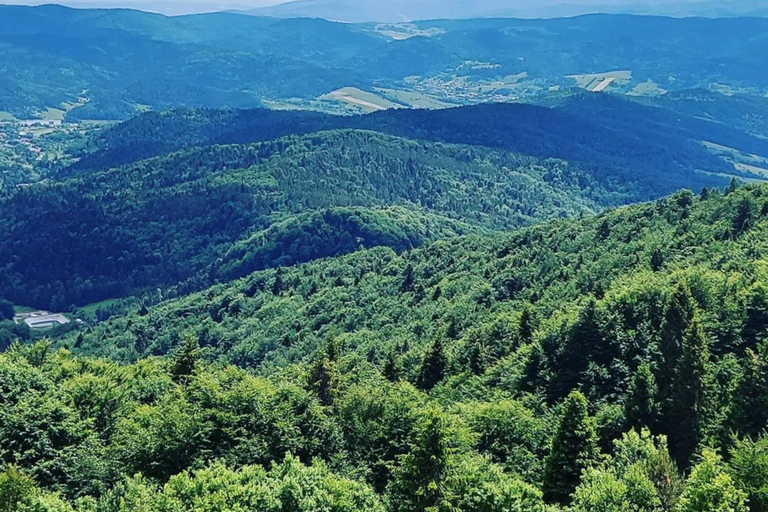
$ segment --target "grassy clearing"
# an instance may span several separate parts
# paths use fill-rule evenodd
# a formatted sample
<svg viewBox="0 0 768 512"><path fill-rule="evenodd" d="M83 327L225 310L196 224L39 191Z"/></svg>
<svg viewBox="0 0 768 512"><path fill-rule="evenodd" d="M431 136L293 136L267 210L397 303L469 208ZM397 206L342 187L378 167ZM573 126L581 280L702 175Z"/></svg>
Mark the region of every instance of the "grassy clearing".
<svg viewBox="0 0 768 512"><path fill-rule="evenodd" d="M576 83L578 87L591 91L598 92L603 90L613 83L624 85L628 83L632 78L632 70L621 70L619 71L614 71L601 73L585 74L568 75L567 78L573 79Z"/></svg>
<svg viewBox="0 0 768 512"><path fill-rule="evenodd" d="M403 106L376 95L354 87L345 87L322 96L318 99L325 101L340 102L345 104L354 110L359 110L365 112L372 112L396 108L401 108Z"/></svg>
<svg viewBox="0 0 768 512"><path fill-rule="evenodd" d="M0 111L0 122L4 121L8 122L12 122L17 121L17 118L12 114L8 112L4 111Z"/></svg>
<svg viewBox="0 0 768 512"><path fill-rule="evenodd" d="M631 91L626 94L633 96L661 96L667 93L668 91L660 87L653 80L649 79L647 81L636 85Z"/></svg>
<svg viewBox="0 0 768 512"><path fill-rule="evenodd" d="M86 305L79 308L83 312L90 315L94 315L98 309L102 309L118 303L121 299L108 299L106 300Z"/></svg>
<svg viewBox="0 0 768 512"><path fill-rule="evenodd" d="M32 308L24 306L14 305L14 310L16 315L20 314L31 313L38 310L36 308Z"/></svg>

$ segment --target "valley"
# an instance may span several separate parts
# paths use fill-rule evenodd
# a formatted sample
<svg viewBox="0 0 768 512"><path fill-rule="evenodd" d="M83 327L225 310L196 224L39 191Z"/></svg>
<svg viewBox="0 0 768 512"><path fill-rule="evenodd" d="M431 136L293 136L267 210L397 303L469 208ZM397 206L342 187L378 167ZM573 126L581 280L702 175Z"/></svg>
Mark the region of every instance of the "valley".
<svg viewBox="0 0 768 512"><path fill-rule="evenodd" d="M353 6L342 0L302 0L261 10L172 16L127 9L0 6L0 512L764 512L768 507L768 21L747 0L605 4L464 2L371 2ZM662 17L692 12L714 17Z"/></svg>

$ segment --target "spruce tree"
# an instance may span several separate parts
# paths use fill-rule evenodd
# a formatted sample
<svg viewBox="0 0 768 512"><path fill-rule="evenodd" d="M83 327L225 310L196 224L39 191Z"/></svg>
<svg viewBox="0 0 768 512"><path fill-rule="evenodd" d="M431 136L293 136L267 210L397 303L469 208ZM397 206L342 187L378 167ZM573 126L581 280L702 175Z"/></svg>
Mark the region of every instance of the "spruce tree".
<svg viewBox="0 0 768 512"><path fill-rule="evenodd" d="M525 307L522 312L518 331L521 343L528 344L533 341L533 334L534 330L531 312L528 307Z"/></svg>
<svg viewBox="0 0 768 512"><path fill-rule="evenodd" d="M401 365L397 356L394 349L388 353L382 372L386 379L392 382L399 381L402 371Z"/></svg>
<svg viewBox="0 0 768 512"><path fill-rule="evenodd" d="M662 359L660 363L658 381L660 385L661 396L670 397L670 388L674 379L675 368L682 351L682 338L689 328L696 311L696 306L686 283L682 282L675 289L665 310L664 317L661 328L660 349Z"/></svg>
<svg viewBox="0 0 768 512"><path fill-rule="evenodd" d="M325 349L317 355L313 364L310 369L308 380L309 387L317 396L321 404L325 406L332 406L334 401L334 394L338 379L337 362L339 354L339 349L338 344L335 340L331 340L326 345Z"/></svg>
<svg viewBox="0 0 768 512"><path fill-rule="evenodd" d="M736 191L739 187L739 182L737 178L736 177L732 177L730 181L728 186L725 191L726 195L730 194Z"/></svg>
<svg viewBox="0 0 768 512"><path fill-rule="evenodd" d="M443 350L442 342L440 337L437 337L433 344L425 356L423 361L417 383L420 388L427 391L431 390L435 386L445 377L445 372L447 364Z"/></svg>
<svg viewBox="0 0 768 512"><path fill-rule="evenodd" d="M641 364L634 375L630 386L629 393L625 406L625 415L628 427L639 429L643 427L654 428L657 419L658 407L656 400L658 391L655 378L649 364Z"/></svg>
<svg viewBox="0 0 768 512"><path fill-rule="evenodd" d="M747 349L742 366L742 372L733 395L733 401L731 405L730 421L732 430L745 435L755 436L761 434L768 426L768 366L765 356L765 347L759 355L751 350Z"/></svg>
<svg viewBox="0 0 768 512"><path fill-rule="evenodd" d="M737 210L732 222L732 235L735 237L740 236L751 228L754 222L753 204L749 197L745 197L737 204Z"/></svg>
<svg viewBox="0 0 768 512"><path fill-rule="evenodd" d="M746 346L755 350L762 340L768 339L768 290L763 284L759 283L750 289L747 299L746 314L746 318L742 332L742 336Z"/></svg>
<svg viewBox="0 0 768 512"><path fill-rule="evenodd" d="M445 482L452 453L451 433L448 419L444 413L436 407L429 407L416 427L415 439L411 444L410 451L401 461L388 488L391 510L395 512L423 512L428 511L439 512L451 510L446 498Z"/></svg>
<svg viewBox="0 0 768 512"><path fill-rule="evenodd" d="M687 466L696 450L701 439L702 433L702 420L705 403L706 377L709 356L707 344L703 330L696 315L692 321L683 338L681 354L676 366L671 397L670 407L667 418L667 426L669 430L670 452L683 466Z"/></svg>
<svg viewBox="0 0 768 512"><path fill-rule="evenodd" d="M200 355L200 351L197 338L191 333L188 332L183 335L181 344L173 356L171 367L171 374L174 381L181 383L185 383L194 372Z"/></svg>
<svg viewBox="0 0 768 512"><path fill-rule="evenodd" d="M592 361L601 362L608 362L610 358L610 352L598 320L596 301L592 298L581 311L578 319L570 331L562 352L558 357L558 374L554 384L554 398L559 399L565 396L572 390L577 387Z"/></svg>
<svg viewBox="0 0 768 512"><path fill-rule="evenodd" d="M657 272L663 268L664 262L664 258L662 252L658 248L653 251L651 258L651 263L650 261L651 269L655 272Z"/></svg>
<svg viewBox="0 0 768 512"><path fill-rule="evenodd" d="M588 416L587 401L582 393L574 391L566 399L563 405L561 415L554 436L550 455L546 458L543 488L545 500L551 503L566 504L572 494L579 484L582 472L596 461L598 455L597 440L593 420Z"/></svg>

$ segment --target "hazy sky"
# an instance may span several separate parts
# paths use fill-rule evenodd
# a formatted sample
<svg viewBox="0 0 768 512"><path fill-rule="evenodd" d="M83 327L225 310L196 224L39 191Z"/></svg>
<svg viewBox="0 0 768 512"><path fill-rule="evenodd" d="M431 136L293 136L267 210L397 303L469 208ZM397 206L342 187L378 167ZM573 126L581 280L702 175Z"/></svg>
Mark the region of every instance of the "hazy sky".
<svg viewBox="0 0 768 512"><path fill-rule="evenodd" d="M0 0L0 4L37 5L48 3L56 3L74 7L127 7L172 15L223 10L246 10L284 3L288 0ZM768 6L768 0L443 0L455 5L463 5L462 2L466 1L468 7L474 7L480 10L489 5L493 5L496 10L500 4L509 9L522 8L561 6L567 5L584 7L591 6L612 6L614 11L628 4L643 4L650 7L674 5L709 4L720 1L723 5L747 5L757 7ZM371 5L374 1L387 6L387 0L358 0L361 7ZM397 0L415 6L437 0ZM344 0L345 5L353 4L354 0ZM308 0L320 3L334 0Z"/></svg>

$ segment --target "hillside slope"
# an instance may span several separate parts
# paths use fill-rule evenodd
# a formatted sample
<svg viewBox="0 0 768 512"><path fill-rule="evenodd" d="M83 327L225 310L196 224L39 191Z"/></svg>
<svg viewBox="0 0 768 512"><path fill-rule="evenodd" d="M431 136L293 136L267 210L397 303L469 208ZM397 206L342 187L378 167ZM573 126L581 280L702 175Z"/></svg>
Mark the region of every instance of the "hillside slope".
<svg viewBox="0 0 768 512"><path fill-rule="evenodd" d="M416 142L370 132L342 131L280 139L266 143L197 148L61 182L28 187L0 200L0 211L5 220L0 227L0 294L17 302L56 310L134 293L144 289L173 286L194 277L192 288L238 271L229 269L220 276L216 268L225 268L248 256L247 268L260 268L332 255L367 246L393 243L400 250L438 235L490 229L509 229L552 218L594 211L605 190L580 168L559 160L543 160L480 148ZM354 210L348 210L342 222L333 215L336 207L372 208L371 214L380 220L361 218L356 225ZM309 246L288 242L288 234L298 229ZM282 250L257 248L278 239ZM394 238L386 234L390 229L403 234ZM304 215L329 210L318 218ZM393 205L411 210L388 210ZM446 220L434 223L436 214Z"/></svg>
<svg viewBox="0 0 768 512"><path fill-rule="evenodd" d="M173 361L230 362L284 383L286 379L303 385L341 426L346 447L379 431L374 425L386 424L380 439L392 439L389 409L373 397L389 401L414 386L458 428L469 428L468 445L502 465L506 475L519 477L542 490L545 502L581 512L595 512L607 498L640 510L678 510L658 503L684 501L699 488L702 470L718 474L735 510L748 510L744 502L766 503L742 473L766 453L765 438L756 443L768 420L765 408L755 406L768 400L763 374L768 365L768 261L768 186L706 192L698 197L686 191L653 203L622 208L584 219L558 220L505 236L452 238L400 255L384 247L289 268L262 272L99 325L63 342L76 351L130 361L144 355L174 353ZM371 470L362 476L393 503L410 499L422 480L401 491L397 467L407 462L381 447L353 461ZM656 465L621 465L649 455L661 451ZM640 478L646 490L638 495L620 490ZM730 454L732 466L724 466L714 450ZM749 481L766 482L768 474L750 473ZM691 476L685 490L677 468ZM590 470L570 477L571 466ZM453 480L445 479L445 489L455 489ZM460 475L473 474L467 465Z"/></svg>
<svg viewBox="0 0 768 512"><path fill-rule="evenodd" d="M381 112L363 116L340 117L304 112L185 110L145 114L102 133L68 173L73 173L113 166L190 146L255 142L289 134L302 134L327 129L348 128L372 130L400 137L497 148L544 158L560 158L577 163L589 172L596 181L614 194L604 202L613 205L653 199L680 189L727 183L727 179L716 174L738 174L732 164L710 153L701 143L705 140L735 147L745 152L768 155L768 142L717 122L643 105L606 95L576 94L554 103L552 108L521 104L491 104L434 111L422 110L401 110Z"/></svg>

